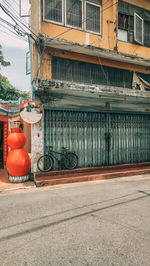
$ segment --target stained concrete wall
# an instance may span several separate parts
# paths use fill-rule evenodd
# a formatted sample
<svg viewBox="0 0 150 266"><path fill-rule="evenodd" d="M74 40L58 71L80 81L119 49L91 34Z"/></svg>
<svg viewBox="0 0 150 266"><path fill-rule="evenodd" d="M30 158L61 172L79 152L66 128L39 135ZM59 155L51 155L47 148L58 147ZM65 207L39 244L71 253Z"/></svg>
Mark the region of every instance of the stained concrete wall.
<svg viewBox="0 0 150 266"><path fill-rule="evenodd" d="M41 120L37 123L32 125L32 141L31 148L32 146L31 151L31 170L32 172L36 172L37 170L37 162L38 158L42 155L43 149L43 120Z"/></svg>

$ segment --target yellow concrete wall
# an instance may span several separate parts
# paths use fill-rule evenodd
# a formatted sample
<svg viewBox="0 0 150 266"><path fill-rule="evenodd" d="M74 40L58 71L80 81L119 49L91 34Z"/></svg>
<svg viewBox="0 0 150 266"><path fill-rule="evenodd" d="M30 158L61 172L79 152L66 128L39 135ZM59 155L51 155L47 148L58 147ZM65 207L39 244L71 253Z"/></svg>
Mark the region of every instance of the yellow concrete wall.
<svg viewBox="0 0 150 266"><path fill-rule="evenodd" d="M150 1L148 0L122 0L125 2L138 6L145 9L150 10Z"/></svg>
<svg viewBox="0 0 150 266"><path fill-rule="evenodd" d="M33 78L37 78L38 72L38 54L37 49L33 43L32 50L32 76Z"/></svg>
<svg viewBox="0 0 150 266"><path fill-rule="evenodd" d="M141 46L140 45L136 45L131 43L121 42L123 41L118 41L118 52L131 55L141 57L146 59L150 59L150 48Z"/></svg>
<svg viewBox="0 0 150 266"><path fill-rule="evenodd" d="M52 58L51 54L49 54L48 50L47 53L46 51L42 57L42 64L41 75L42 79L44 76L44 79L51 79L52 77L52 71L51 60L52 62L51 58Z"/></svg>
<svg viewBox="0 0 150 266"><path fill-rule="evenodd" d="M32 32L35 32L33 33L38 34L40 29L39 28L39 14L40 16L39 11L39 0L31 0L31 10L30 23Z"/></svg>

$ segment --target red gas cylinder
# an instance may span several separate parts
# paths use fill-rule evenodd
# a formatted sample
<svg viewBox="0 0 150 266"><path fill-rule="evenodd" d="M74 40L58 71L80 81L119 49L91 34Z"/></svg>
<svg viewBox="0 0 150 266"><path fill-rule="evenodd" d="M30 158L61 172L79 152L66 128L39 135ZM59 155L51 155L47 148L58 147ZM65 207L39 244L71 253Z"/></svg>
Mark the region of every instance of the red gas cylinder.
<svg viewBox="0 0 150 266"><path fill-rule="evenodd" d="M23 133L21 133L21 129L19 128L12 128L11 133L8 137L7 139L8 145L11 149L11 150L8 154L7 160L6 163L7 170L11 176L23 176L28 174L30 170L31 167L30 158L26 150L23 148L25 144L26 140L26 139Z"/></svg>

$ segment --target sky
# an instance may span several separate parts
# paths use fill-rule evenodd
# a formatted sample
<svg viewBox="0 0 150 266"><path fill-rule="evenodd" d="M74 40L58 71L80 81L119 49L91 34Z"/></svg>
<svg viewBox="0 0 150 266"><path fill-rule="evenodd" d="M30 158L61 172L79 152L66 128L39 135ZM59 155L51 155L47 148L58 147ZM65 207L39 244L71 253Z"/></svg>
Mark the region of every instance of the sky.
<svg viewBox="0 0 150 266"><path fill-rule="evenodd" d="M10 61L11 65L6 67L1 67L0 72L3 76L6 76L11 84L16 88L23 91L29 91L30 89L30 75L26 75L26 54L29 50L29 49L28 41L23 41L20 37L15 35L7 29L7 27L14 32L16 32L14 30L9 28L6 24L1 21L0 22L0 43L2 46L2 50L5 61ZM11 12L15 13L19 13L19 0L0 0L0 3L10 10ZM14 25L13 21L9 16L5 14L3 10L0 7L0 18L4 19L8 22ZM27 1L25 0L21 0L24 2L24 5L21 9L25 11L28 6ZM23 22L26 21L27 23L27 19L23 18Z"/></svg>

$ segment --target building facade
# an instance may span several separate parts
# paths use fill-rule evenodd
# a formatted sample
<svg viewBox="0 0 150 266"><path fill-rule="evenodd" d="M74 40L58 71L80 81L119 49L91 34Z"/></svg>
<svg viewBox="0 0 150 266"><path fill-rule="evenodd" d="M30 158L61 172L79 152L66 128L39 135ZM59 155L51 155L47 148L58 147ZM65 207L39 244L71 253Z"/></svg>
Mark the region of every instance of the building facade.
<svg viewBox="0 0 150 266"><path fill-rule="evenodd" d="M79 157L78 167L86 167L132 163L145 162L150 160L150 5L149 0L69 0L31 0L31 15L30 20L32 36L34 37L32 41L32 87L34 99L40 103L45 111L42 121L32 126L32 154L34 154L32 164L33 170L36 171L36 163L39 156L46 151L48 146L53 146L55 150L60 151L64 146L77 153Z"/></svg>

